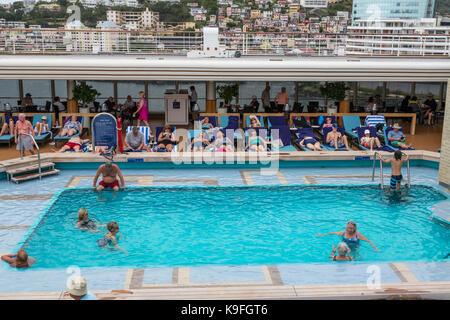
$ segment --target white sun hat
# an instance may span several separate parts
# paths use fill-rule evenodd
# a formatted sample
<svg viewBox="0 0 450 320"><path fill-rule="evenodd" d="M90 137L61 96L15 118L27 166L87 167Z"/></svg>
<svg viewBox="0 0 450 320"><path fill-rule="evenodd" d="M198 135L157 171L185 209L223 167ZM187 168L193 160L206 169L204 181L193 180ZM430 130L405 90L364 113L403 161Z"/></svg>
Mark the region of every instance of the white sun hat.
<svg viewBox="0 0 450 320"><path fill-rule="evenodd" d="M67 291L71 294L75 296L83 296L87 294L87 285L86 280L84 277L78 276L74 276L72 277L67 282Z"/></svg>
<svg viewBox="0 0 450 320"><path fill-rule="evenodd" d="M370 134L370 130L366 129L364 132L364 134Z"/></svg>

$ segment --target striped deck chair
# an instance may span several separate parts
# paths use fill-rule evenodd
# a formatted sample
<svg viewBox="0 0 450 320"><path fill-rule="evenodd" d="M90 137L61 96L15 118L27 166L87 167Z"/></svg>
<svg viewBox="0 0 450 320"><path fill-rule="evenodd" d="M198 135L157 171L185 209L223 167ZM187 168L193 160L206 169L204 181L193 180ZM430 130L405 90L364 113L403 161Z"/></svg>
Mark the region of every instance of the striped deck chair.
<svg viewBox="0 0 450 320"><path fill-rule="evenodd" d="M144 135L144 145L148 147L151 146L150 128L147 126L138 126L138 130ZM131 131L132 133L133 126L128 126L126 130L126 135L128 135ZM147 150L142 150L142 152L145 152Z"/></svg>

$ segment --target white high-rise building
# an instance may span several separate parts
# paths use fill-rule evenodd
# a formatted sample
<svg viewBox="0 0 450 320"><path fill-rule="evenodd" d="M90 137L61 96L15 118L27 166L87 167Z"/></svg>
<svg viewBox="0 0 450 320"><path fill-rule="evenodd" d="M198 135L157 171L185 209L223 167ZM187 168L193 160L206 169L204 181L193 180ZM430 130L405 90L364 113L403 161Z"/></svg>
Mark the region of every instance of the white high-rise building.
<svg viewBox="0 0 450 320"><path fill-rule="evenodd" d="M328 5L328 0L301 0L300 3L302 7L309 8L326 8Z"/></svg>
<svg viewBox="0 0 450 320"><path fill-rule="evenodd" d="M159 22L159 13L150 11L147 7L145 11L137 12L125 11L107 10L107 20L112 22L118 26L122 28L130 30L147 29L156 29Z"/></svg>

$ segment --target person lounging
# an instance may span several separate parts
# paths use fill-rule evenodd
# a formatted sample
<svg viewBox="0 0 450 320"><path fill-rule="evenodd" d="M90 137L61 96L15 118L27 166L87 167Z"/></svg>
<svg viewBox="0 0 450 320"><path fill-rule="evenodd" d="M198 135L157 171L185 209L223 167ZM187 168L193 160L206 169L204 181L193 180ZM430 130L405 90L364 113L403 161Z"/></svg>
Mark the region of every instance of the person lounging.
<svg viewBox="0 0 450 320"><path fill-rule="evenodd" d="M370 149L370 151L372 151L375 144L379 149L381 146L381 144L378 138L379 137L371 137L370 134L370 130L368 129L367 128L364 132L364 136L361 137L360 144L366 148Z"/></svg>
<svg viewBox="0 0 450 320"><path fill-rule="evenodd" d="M158 144L156 151L158 151L162 149L164 149L169 152L172 152L173 148L173 146L176 142L175 136L170 126L169 125L165 125L162 131L159 135L157 140Z"/></svg>
<svg viewBox="0 0 450 320"><path fill-rule="evenodd" d="M300 142L299 145L305 148L305 147L313 151L323 151L323 150L320 145L320 142L318 141L313 137L309 136L305 136Z"/></svg>
<svg viewBox="0 0 450 320"><path fill-rule="evenodd" d="M207 139L208 135L204 132L201 132L199 136L195 138L192 139L191 144L191 149L193 152L200 151L204 151L210 144L210 142L208 138Z"/></svg>
<svg viewBox="0 0 450 320"><path fill-rule="evenodd" d="M224 136L223 132L219 131L216 136L216 138L212 144L211 144L213 148L214 148L216 152L233 152L233 144L230 138Z"/></svg>
<svg viewBox="0 0 450 320"><path fill-rule="evenodd" d="M257 134L256 130L249 130L249 133L248 144L245 149L245 150L254 151L259 151L263 152L267 150L267 143L265 139L257 135Z"/></svg>
<svg viewBox="0 0 450 320"><path fill-rule="evenodd" d="M53 152L59 152L59 153L72 150L72 151L77 152L82 152L82 145L90 141L88 140L90 139L82 139L78 136L70 138L68 142L62 146L60 150L56 151L56 149L53 149Z"/></svg>
<svg viewBox="0 0 450 320"><path fill-rule="evenodd" d="M398 148L404 149L408 149L413 146L412 145L406 143L406 138L403 133L403 132L400 131L401 128L398 123L396 123L392 126L393 130L389 131L387 137L392 146Z"/></svg>
<svg viewBox="0 0 450 320"><path fill-rule="evenodd" d="M60 137L69 136L71 136L81 132L82 130L82 126L80 122L78 121L76 116L71 116L71 119L67 121L62 129L59 134Z"/></svg>
<svg viewBox="0 0 450 320"><path fill-rule="evenodd" d="M346 243L351 250L356 250L360 245L360 241L366 241L370 243L374 249L375 251L379 251L372 242L372 241L367 238L357 231L357 224L352 220L351 220L347 222L346 226L346 230L337 232L333 232L322 234L317 234L317 236L333 235L337 235L342 237L342 241Z"/></svg>
<svg viewBox="0 0 450 320"><path fill-rule="evenodd" d="M208 130L209 129L213 129L214 127L214 126L210 121L209 117L205 116L201 121L201 128L204 129Z"/></svg>

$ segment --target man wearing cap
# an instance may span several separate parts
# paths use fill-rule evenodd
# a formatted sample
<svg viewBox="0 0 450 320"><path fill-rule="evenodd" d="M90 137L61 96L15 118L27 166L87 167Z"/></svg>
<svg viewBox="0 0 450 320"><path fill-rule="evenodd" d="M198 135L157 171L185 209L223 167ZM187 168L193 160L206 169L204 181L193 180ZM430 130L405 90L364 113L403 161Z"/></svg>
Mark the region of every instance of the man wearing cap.
<svg viewBox="0 0 450 320"><path fill-rule="evenodd" d="M349 151L350 151L347 138L346 136L337 131L337 124L333 123L332 127L332 131L327 134L326 141L331 147L336 149L344 147L344 145L348 152Z"/></svg>
<svg viewBox="0 0 450 320"><path fill-rule="evenodd" d="M66 284L67 289L67 293L72 299L77 300L98 300L98 298L93 294L87 290L87 283L85 278L80 276L71 276L73 277L69 278Z"/></svg>
<svg viewBox="0 0 450 320"><path fill-rule="evenodd" d="M16 123L15 132L15 136L16 150L22 150L29 151L31 155L34 155L34 147L32 139L29 135L35 136L35 133L33 129L32 125L30 121L26 120L24 112L19 114L19 119Z"/></svg>
<svg viewBox="0 0 450 320"><path fill-rule="evenodd" d="M431 93L424 102L423 105L422 110L421 108L422 116L423 120L428 120L427 123L424 124L427 126L431 126L431 119L437 108L437 104L435 100L434 101L433 96Z"/></svg>
<svg viewBox="0 0 450 320"><path fill-rule="evenodd" d="M370 131L371 130L367 129L364 131L364 135L365 136L361 137L360 144L366 148L370 149L371 152L373 149L374 144L376 144L379 149L381 146L380 142L378 138L379 137L371 137L370 135Z"/></svg>
<svg viewBox="0 0 450 320"><path fill-rule="evenodd" d="M411 147L411 145L406 144L405 137L402 131L400 131L401 128L398 123L393 124L393 128L394 129L389 132L387 137L393 147L405 149L407 149Z"/></svg>

